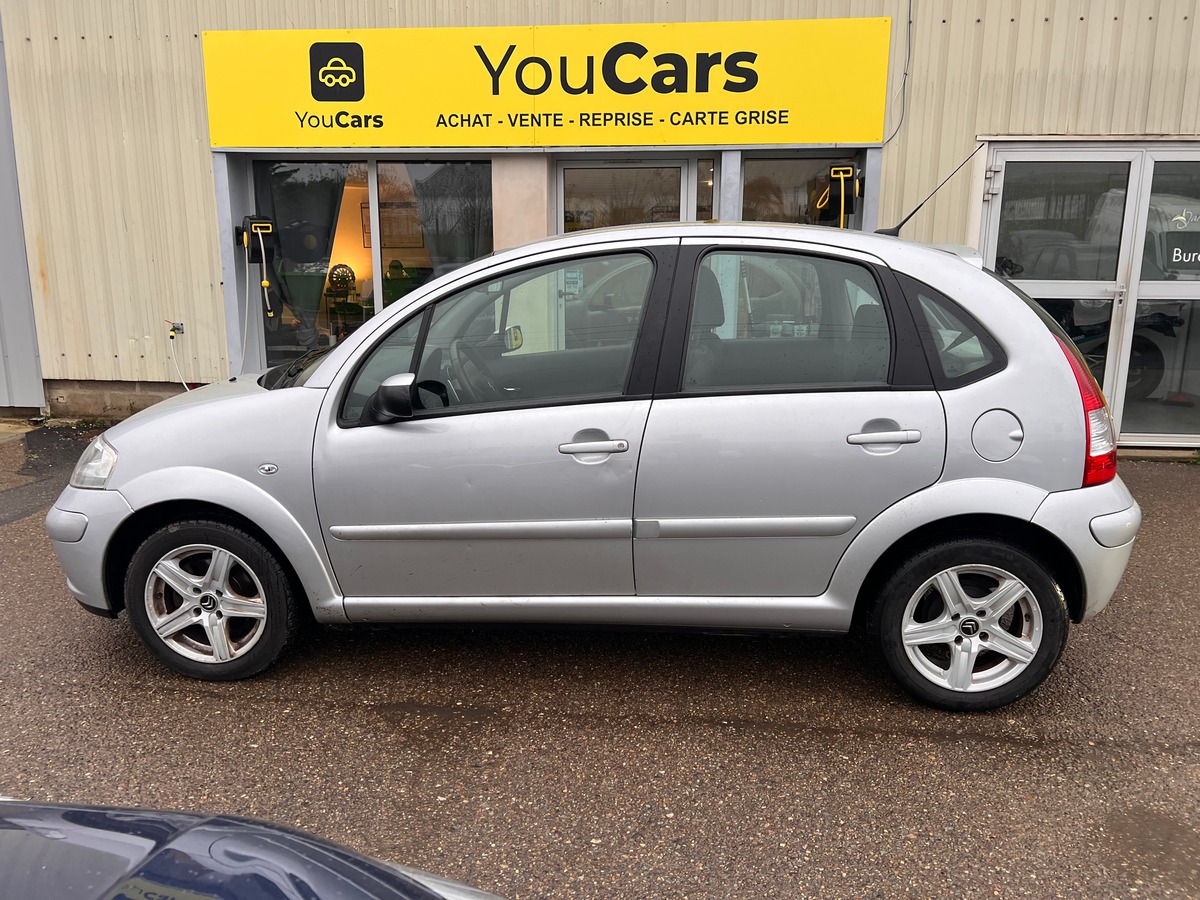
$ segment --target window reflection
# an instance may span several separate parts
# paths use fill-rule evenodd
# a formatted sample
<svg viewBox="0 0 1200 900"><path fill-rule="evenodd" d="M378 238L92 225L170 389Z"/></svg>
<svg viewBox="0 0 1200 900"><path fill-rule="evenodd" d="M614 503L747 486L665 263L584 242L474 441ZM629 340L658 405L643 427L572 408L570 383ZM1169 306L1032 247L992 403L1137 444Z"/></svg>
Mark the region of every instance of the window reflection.
<svg viewBox="0 0 1200 900"><path fill-rule="evenodd" d="M619 225L681 221L681 167L610 166L590 168L566 168L563 172L563 228L567 232ZM711 190L710 186L709 209L711 215Z"/></svg>
<svg viewBox="0 0 1200 900"><path fill-rule="evenodd" d="M1123 225L1129 162L1010 162L1005 165L1002 202L997 243L996 271L1011 278L1040 280L1115 280Z"/></svg>
<svg viewBox="0 0 1200 900"><path fill-rule="evenodd" d="M390 304L423 283L488 253L493 250L491 168L486 162L430 163L380 162L378 168L379 186L383 305Z"/></svg>
<svg viewBox="0 0 1200 900"><path fill-rule="evenodd" d="M259 299L265 329L268 366L275 365L314 349L334 344L356 328L370 312L363 299L372 282L370 237L363 231L361 210L369 205L366 164L361 162L276 162L255 163L255 187L258 212L276 224L268 249L269 260L267 280L271 282L265 304Z"/></svg>
<svg viewBox="0 0 1200 900"><path fill-rule="evenodd" d="M269 287L266 304L252 294L263 315L268 366L273 366L312 350L336 344L354 330L380 306L393 302L424 282L493 250L490 162L423 163L388 162L378 164L380 244L383 273L373 273L373 236L366 162L335 162L258 161L253 165L257 211L277 226L267 243Z"/></svg>
<svg viewBox="0 0 1200 900"><path fill-rule="evenodd" d="M747 221L762 221L807 224L837 225L841 210L827 196L830 186L829 169L834 166L856 166L854 158L793 159L746 159L743 164L743 205L742 218Z"/></svg>

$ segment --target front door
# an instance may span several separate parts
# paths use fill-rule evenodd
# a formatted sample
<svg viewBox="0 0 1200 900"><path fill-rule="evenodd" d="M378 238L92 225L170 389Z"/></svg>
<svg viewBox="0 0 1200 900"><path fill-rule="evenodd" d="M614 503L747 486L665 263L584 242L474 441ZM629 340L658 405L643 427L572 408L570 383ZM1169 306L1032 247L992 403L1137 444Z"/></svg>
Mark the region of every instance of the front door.
<svg viewBox="0 0 1200 900"><path fill-rule="evenodd" d="M639 596L816 596L825 590L838 560L855 535L883 509L938 480L943 465L946 439L944 413L936 391L897 385L898 353L920 353L915 336L895 341L898 330L914 328L910 320L890 315L873 268L856 259L746 246L708 251L681 284L671 322L682 305L686 335L670 329L664 346L684 345L682 364L675 367L664 350L664 375L676 381L656 397L647 426L637 484L634 555Z"/></svg>
<svg viewBox="0 0 1200 900"><path fill-rule="evenodd" d="M672 252L626 248L506 271L424 307L364 352L345 390L333 391L316 440L314 474L318 513L335 574L346 597L628 595L634 591L631 551L634 480L647 414L658 337L646 312L651 297L668 292ZM411 419L373 425L371 397L384 378L414 372L421 406ZM633 365L644 350L650 363Z"/></svg>

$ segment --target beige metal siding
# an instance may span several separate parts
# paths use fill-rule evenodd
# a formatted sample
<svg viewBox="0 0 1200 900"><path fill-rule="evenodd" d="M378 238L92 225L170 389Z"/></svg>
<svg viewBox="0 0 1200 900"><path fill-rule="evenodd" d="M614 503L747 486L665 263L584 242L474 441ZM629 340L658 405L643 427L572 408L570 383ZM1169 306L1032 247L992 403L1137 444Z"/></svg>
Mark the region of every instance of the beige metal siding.
<svg viewBox="0 0 1200 900"><path fill-rule="evenodd" d="M889 15L894 21L886 134L899 123L901 78L906 52L906 0L726 0L582 2L578 0L512 0L475 4L420 0L272 0L268 3L168 2L161 0L0 0L6 43L22 201L45 378L172 381L164 318L183 320L188 332L175 343L186 378L207 382L227 375L219 242L232 237L219 233L204 108L200 32L211 29L449 26L753 19ZM914 0L911 64L900 131L884 151L880 220L889 224L912 207L971 150L979 134L1108 135L1195 135L1200 129L1200 0ZM910 239L961 241L971 234L975 185L965 169L905 230Z"/></svg>

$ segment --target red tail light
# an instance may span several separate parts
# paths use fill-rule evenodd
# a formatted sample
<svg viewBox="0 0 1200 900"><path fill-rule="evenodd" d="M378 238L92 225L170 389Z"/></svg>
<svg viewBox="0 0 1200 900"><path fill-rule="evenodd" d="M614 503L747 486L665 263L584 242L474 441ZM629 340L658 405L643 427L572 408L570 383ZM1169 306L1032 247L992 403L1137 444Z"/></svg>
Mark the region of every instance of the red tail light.
<svg viewBox="0 0 1200 900"><path fill-rule="evenodd" d="M1102 484L1111 481L1116 475L1117 462L1114 430L1107 404L1100 388L1075 347L1056 335L1054 335L1068 360L1078 386L1084 411L1086 440L1084 469L1082 483L1083 487Z"/></svg>

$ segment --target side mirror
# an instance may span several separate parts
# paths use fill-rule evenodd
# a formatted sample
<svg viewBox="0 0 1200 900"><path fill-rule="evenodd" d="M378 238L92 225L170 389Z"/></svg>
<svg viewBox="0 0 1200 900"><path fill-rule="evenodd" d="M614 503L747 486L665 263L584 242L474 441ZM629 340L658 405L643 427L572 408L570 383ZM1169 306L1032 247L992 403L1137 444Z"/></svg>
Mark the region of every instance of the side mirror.
<svg viewBox="0 0 1200 900"><path fill-rule="evenodd" d="M413 388L416 376L412 373L404 373L391 376L384 380L376 392L375 398L378 411L389 421L412 418L413 412Z"/></svg>
<svg viewBox="0 0 1200 900"><path fill-rule="evenodd" d="M523 333L520 325L515 325L507 328L504 333L504 347L505 351L512 351L523 347Z"/></svg>

